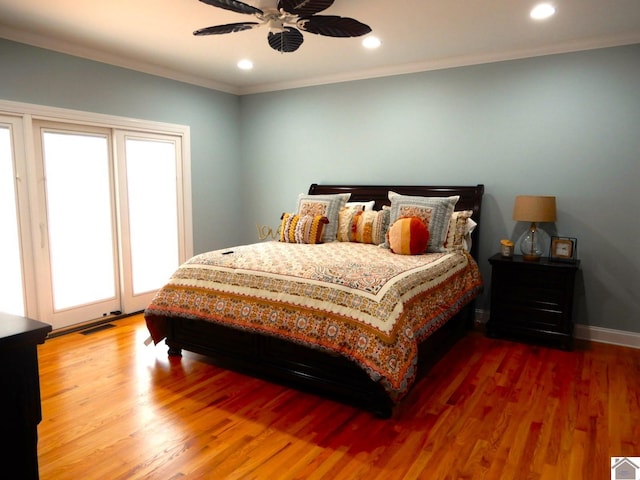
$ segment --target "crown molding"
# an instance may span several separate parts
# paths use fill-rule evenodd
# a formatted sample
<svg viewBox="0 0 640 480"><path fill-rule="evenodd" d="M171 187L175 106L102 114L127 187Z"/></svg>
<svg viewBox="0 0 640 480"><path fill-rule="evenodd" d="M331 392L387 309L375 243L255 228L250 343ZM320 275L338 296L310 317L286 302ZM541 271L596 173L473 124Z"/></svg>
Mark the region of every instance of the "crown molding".
<svg viewBox="0 0 640 480"><path fill-rule="evenodd" d="M424 72L537 57L620 46L640 43L640 33L636 32L613 36L593 38L561 43L548 47L507 51L489 54L465 55L356 71L339 74L244 86L240 86L219 82L213 79L189 74L181 71L117 55L97 49L64 41L55 40L33 33L11 28L5 25L0 25L0 37L41 48L58 52L185 83L239 96L356 81Z"/></svg>
<svg viewBox="0 0 640 480"><path fill-rule="evenodd" d="M469 66L561 54L636 44L640 43L640 33L635 33L610 37L587 39L577 42L568 42L550 47L508 51L491 54L471 55L445 58L365 70L343 74L296 80L243 87L239 88L239 94L243 95L307 87L401 75Z"/></svg>

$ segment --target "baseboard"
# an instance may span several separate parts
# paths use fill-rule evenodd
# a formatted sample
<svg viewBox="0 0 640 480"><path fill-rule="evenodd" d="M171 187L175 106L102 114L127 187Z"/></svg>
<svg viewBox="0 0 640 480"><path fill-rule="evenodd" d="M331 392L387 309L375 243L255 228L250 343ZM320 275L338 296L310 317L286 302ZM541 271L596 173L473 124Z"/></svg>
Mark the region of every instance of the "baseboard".
<svg viewBox="0 0 640 480"><path fill-rule="evenodd" d="M109 315L100 318L79 323L65 327L53 330L46 338L51 338L72 333L77 333L89 329L96 328L114 321L141 313L141 311L139 312L127 313L115 315Z"/></svg>
<svg viewBox="0 0 640 480"><path fill-rule="evenodd" d="M576 324L574 327L574 337L577 339L610 344L633 348L640 349L640 333L616 330L607 328ZM482 325L486 323L489 317L489 310L476 309L474 321L476 325Z"/></svg>
<svg viewBox="0 0 640 480"><path fill-rule="evenodd" d="M575 338L585 340L622 346L640 349L640 333L623 331L598 327L576 324L574 328L574 334Z"/></svg>

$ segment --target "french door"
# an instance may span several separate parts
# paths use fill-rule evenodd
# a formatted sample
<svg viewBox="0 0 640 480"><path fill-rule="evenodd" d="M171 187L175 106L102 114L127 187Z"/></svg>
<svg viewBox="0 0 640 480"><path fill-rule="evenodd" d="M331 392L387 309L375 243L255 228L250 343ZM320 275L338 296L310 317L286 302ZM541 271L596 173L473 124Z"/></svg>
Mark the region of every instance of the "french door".
<svg viewBox="0 0 640 480"><path fill-rule="evenodd" d="M11 293L0 301L0 310L29 315L52 324L54 330L120 313L130 313L142 310L181 262L191 255L188 189L182 135L40 119L7 122L0 117L0 220L4 232L0 241L0 261L7 266L0 274L0 288ZM24 143L31 155L15 147Z"/></svg>
<svg viewBox="0 0 640 480"><path fill-rule="evenodd" d="M34 132L37 164L42 185L40 210L46 214L38 226L42 271L46 274L39 277L41 296L41 311L54 326L63 326L106 315L119 310L121 301L117 281L117 236L112 175L110 165L111 153L108 130L84 128L80 129L60 125L34 122Z"/></svg>
<svg viewBox="0 0 640 480"><path fill-rule="evenodd" d="M164 135L144 135L123 131L116 131L117 156L125 161L119 174L120 202L123 278L123 308L128 312L141 310L149 304L152 296L165 282L185 257L184 241L178 226L182 224L180 202L183 192L178 180L181 163L179 138L171 138Z"/></svg>
<svg viewBox="0 0 640 480"><path fill-rule="evenodd" d="M28 217L20 218L18 204L28 202L25 181L24 169L20 169L15 161L16 157L24 156L23 145L23 133L20 119L13 117L0 116L0 232L0 306L1 311L21 316L25 314L24 279L23 272L25 268L24 261L28 259L23 256L23 246L21 242L21 226L27 226Z"/></svg>

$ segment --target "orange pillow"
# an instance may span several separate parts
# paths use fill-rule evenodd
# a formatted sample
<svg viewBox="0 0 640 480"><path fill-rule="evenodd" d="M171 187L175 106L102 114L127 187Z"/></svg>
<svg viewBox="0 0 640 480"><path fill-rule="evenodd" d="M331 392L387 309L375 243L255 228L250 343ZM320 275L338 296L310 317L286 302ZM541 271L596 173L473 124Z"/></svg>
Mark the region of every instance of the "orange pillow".
<svg viewBox="0 0 640 480"><path fill-rule="evenodd" d="M414 217L404 217L395 221L388 231L388 241L391 251L396 254L409 255L421 254L425 252L427 248L429 237L429 232L428 228L420 218Z"/></svg>

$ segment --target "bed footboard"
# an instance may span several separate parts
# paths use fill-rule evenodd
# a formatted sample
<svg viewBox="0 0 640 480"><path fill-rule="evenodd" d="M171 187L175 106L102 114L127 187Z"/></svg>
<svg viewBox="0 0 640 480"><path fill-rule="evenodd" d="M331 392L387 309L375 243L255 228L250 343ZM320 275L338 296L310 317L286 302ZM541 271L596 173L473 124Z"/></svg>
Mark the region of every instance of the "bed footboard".
<svg viewBox="0 0 640 480"><path fill-rule="evenodd" d="M276 338L234 329L208 322L177 318L172 323L171 331L166 340L169 350L169 355L180 355L181 349L208 356L218 366L261 378L304 391L356 406L370 411L380 418L390 418L393 404L381 385L372 381L363 370L346 358Z"/></svg>
<svg viewBox="0 0 640 480"><path fill-rule="evenodd" d="M371 380L363 370L347 358L277 338L231 328L213 323L174 317L166 342L169 356L181 356L181 349L208 356L218 366L229 369L352 405L371 412L377 417L385 419L392 416L394 404L381 384ZM464 308L442 328L420 345L419 361L420 365L419 374L423 375L466 331L469 317L468 308Z"/></svg>

